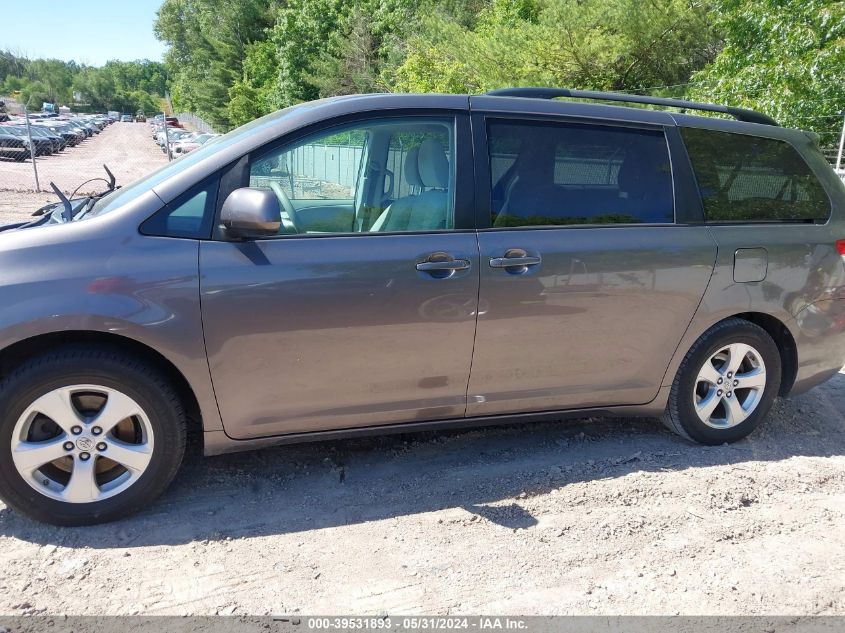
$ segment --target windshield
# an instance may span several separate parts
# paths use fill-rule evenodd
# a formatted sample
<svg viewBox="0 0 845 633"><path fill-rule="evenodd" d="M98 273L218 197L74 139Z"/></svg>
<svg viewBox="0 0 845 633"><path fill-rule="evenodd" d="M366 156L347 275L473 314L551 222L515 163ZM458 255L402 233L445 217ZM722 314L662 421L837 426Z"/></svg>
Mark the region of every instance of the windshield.
<svg viewBox="0 0 845 633"><path fill-rule="evenodd" d="M108 194L96 202L90 211L80 218L81 219L112 212L181 171L201 161L220 150L271 125L275 126L287 115L296 110L313 107L313 102L293 106L250 122L224 135L214 137L194 151L185 154L182 158L164 165L141 179Z"/></svg>

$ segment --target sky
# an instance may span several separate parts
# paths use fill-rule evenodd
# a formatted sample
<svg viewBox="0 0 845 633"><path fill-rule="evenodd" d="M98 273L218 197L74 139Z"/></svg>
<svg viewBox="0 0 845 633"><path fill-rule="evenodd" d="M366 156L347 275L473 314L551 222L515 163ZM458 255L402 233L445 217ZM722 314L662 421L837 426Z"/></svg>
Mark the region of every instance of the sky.
<svg viewBox="0 0 845 633"><path fill-rule="evenodd" d="M7 49L19 55L31 58L54 58L99 66L112 59L127 61L142 59L161 61L165 48L153 35L153 21L162 0L60 0L53 2L35 4L26 0L0 0L0 22L6 26L0 29L0 50Z"/></svg>

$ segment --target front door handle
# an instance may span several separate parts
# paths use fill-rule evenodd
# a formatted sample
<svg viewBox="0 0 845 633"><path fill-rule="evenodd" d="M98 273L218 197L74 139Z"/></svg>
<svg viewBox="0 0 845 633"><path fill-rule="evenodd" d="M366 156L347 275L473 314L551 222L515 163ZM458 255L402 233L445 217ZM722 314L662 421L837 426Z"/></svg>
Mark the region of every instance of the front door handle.
<svg viewBox="0 0 845 633"><path fill-rule="evenodd" d="M523 273L527 271L529 266L536 266L540 264L542 260L540 256L529 256L525 250L521 249L509 249L503 257L496 257L490 258L489 263L492 268L503 268L512 273Z"/></svg>
<svg viewBox="0 0 845 633"><path fill-rule="evenodd" d="M453 275L458 271L469 269L471 264L469 260L456 258L444 252L438 252L430 254L425 261L416 264L416 269L421 272L425 272L436 278L447 278Z"/></svg>

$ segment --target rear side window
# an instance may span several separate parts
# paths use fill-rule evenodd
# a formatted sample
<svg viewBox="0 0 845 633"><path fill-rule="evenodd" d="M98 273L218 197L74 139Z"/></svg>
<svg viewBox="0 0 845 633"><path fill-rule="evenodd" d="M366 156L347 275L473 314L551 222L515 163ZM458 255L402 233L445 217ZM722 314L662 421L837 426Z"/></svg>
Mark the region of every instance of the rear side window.
<svg viewBox="0 0 845 633"><path fill-rule="evenodd" d="M488 124L488 139L492 197L492 221L494 227L546 226L585 224L670 223L674 221L673 186L667 143L662 131L609 126L528 121L521 122L501 121Z"/></svg>
<svg viewBox="0 0 845 633"><path fill-rule="evenodd" d="M795 148L785 141L747 135L693 128L680 128L697 180L704 206L706 220L710 222L770 222L827 220L830 210L829 198L814 174Z"/></svg>

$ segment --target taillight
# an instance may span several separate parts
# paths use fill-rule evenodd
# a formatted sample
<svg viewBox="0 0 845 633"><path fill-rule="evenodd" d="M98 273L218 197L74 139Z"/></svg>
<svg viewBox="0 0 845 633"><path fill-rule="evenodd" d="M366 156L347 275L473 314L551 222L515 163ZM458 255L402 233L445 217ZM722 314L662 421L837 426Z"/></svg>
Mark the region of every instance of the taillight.
<svg viewBox="0 0 845 633"><path fill-rule="evenodd" d="M845 240L837 240L836 243L836 248L838 252L841 256L845 256Z"/></svg>

